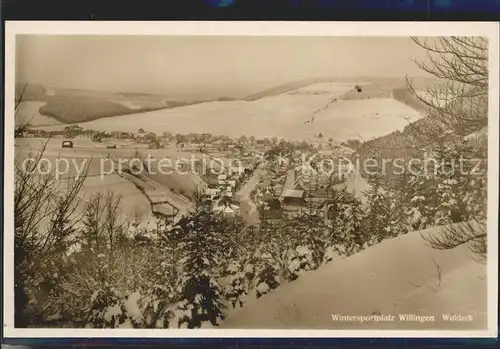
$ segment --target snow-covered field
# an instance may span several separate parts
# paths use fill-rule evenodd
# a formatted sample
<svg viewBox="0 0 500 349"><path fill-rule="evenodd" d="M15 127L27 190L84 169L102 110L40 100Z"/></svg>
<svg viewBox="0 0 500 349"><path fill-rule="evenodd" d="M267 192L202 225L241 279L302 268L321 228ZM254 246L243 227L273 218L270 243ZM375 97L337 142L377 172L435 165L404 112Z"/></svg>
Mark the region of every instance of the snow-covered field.
<svg viewBox="0 0 500 349"><path fill-rule="evenodd" d="M297 140L311 139L319 133L328 138L333 138L338 141L361 137L365 140L387 134L397 129L402 129L410 122L418 119L422 116L410 107L390 98L382 98L347 100L339 100L317 114L313 122L306 123L315 111L324 107L330 102L352 88L352 83L320 83L280 95L262 98L254 101L217 101L144 113L105 118L79 124L85 128L110 131L117 130L131 132L136 132L141 127L160 133L166 131L176 133L204 133L221 134L236 137L243 135L252 135L258 137L280 137Z"/></svg>
<svg viewBox="0 0 500 349"><path fill-rule="evenodd" d="M334 82L336 83L328 82L323 82L321 83L317 83L309 85L287 93L288 94L299 94L303 92L306 93L315 93L315 92L319 94L324 93L329 93L334 95L339 96L354 88L355 84L351 82Z"/></svg>
<svg viewBox="0 0 500 349"><path fill-rule="evenodd" d="M18 110L16 112L16 125L22 125L28 123L32 126L45 126L60 125L61 123L54 118L45 116L40 114L39 109L47 103L45 102L31 101L27 101L19 104Z"/></svg>
<svg viewBox="0 0 500 349"><path fill-rule="evenodd" d="M418 231L385 241L345 259L338 258L314 271L307 272L294 282L282 285L277 289L259 299L249 299L244 307L232 311L220 328L273 329L299 328L304 329L458 329L485 329L487 325L487 297L486 266L475 261L467 246L461 246L452 250L435 250L428 247ZM395 315L395 322L379 322L339 321L332 318L335 314L357 316L384 315ZM400 321L399 314L412 314L422 316L434 316L435 322ZM474 321L443 322L443 314L471 315ZM440 228L433 228L432 232L437 233Z"/></svg>
<svg viewBox="0 0 500 349"><path fill-rule="evenodd" d="M112 102L120 104L130 109L140 109L141 107L141 105L135 104L133 102L129 101L121 101L109 100Z"/></svg>
<svg viewBox="0 0 500 349"><path fill-rule="evenodd" d="M125 220L133 221L135 218L148 219L151 215L151 209L149 201L143 193L133 185L134 184L116 174L111 174L111 175L91 177L86 178L78 197L82 200L82 204L86 203L92 195L100 193L105 195L108 193L113 193L114 195L122 197L119 207L119 212Z"/></svg>
<svg viewBox="0 0 500 349"><path fill-rule="evenodd" d="M81 138L73 138L75 148L61 148L62 138L45 139L27 138L17 138L16 143L15 155L18 162L30 157L34 157L40 147L48 141L43 157L42 164L48 169L48 165L53 170L60 169L60 181L63 186L68 177L73 177L78 174L82 174L85 166L89 166L89 172L79 195L83 205L91 195L99 193L105 194L111 192L122 197L120 208L121 213L131 219L138 215L146 219L151 215L151 209L149 201L145 195L132 183L115 173L111 173L112 166L118 170L118 165L113 165L108 156L119 159L134 158L135 149L105 149L105 145L93 143L89 140ZM163 184L168 188L190 192L191 188L196 187L192 174L182 175L175 173L164 176L158 175L159 185ZM174 159L183 155L167 148L159 150L152 150L153 156L155 152L164 151L167 157ZM63 160L67 160L67 168Z"/></svg>

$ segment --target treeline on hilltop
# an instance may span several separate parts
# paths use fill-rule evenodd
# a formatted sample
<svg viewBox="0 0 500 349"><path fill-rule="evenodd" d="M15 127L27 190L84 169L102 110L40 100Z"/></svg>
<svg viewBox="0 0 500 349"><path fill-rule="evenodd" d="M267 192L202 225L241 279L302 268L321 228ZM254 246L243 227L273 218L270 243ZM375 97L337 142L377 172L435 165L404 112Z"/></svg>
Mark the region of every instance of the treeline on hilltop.
<svg viewBox="0 0 500 349"><path fill-rule="evenodd" d="M23 84L17 83L15 92L16 103L32 101L46 102L47 103L39 108L39 113L45 116L52 117L61 122L70 124L95 120L100 118L139 113L182 106L201 102L199 101L190 102L170 101L166 101L166 97L154 95L131 93L117 93L55 88L53 94L47 94L47 90L44 86L37 84ZM131 104L134 106L127 106Z"/></svg>

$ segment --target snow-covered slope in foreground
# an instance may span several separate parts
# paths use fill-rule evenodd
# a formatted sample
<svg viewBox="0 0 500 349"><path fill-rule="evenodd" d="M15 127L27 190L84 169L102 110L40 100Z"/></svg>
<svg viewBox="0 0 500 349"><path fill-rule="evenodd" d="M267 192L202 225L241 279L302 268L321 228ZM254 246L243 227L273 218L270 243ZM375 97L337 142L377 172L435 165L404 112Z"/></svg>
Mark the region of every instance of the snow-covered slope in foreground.
<svg viewBox="0 0 500 349"><path fill-rule="evenodd" d="M450 250L434 250L427 246L424 240L417 231L394 239L386 241L345 259L336 260L316 270L304 274L297 281L282 285L278 289L259 299L251 299L243 308L233 311L222 324L221 328L262 329L284 329L288 328L311 329L403 329L408 330L431 329L487 329L487 295L486 266L475 261L466 245ZM366 322L333 320L332 315L369 316L373 314L394 316L394 321ZM434 316L435 321L421 322L399 320L400 313L423 316ZM474 321L448 322L443 320L443 314L452 314L471 315Z"/></svg>

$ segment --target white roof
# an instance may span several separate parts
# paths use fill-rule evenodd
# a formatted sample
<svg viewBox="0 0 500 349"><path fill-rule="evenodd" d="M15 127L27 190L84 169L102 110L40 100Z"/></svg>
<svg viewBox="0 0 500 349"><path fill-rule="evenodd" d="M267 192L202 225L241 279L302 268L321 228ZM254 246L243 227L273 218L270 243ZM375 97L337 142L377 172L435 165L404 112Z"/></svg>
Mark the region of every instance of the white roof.
<svg viewBox="0 0 500 349"><path fill-rule="evenodd" d="M219 189L215 188L213 189L210 188L206 189L206 194L209 195L214 195L218 193L219 191Z"/></svg>
<svg viewBox="0 0 500 349"><path fill-rule="evenodd" d="M238 212L239 210L238 206L234 205L230 205L226 206L225 205L223 206L218 206L214 208L214 211L218 211L226 213L230 213L232 214Z"/></svg>
<svg viewBox="0 0 500 349"><path fill-rule="evenodd" d="M302 198L304 194L304 192L305 191L301 190L285 189L282 193L281 197L289 197L298 198Z"/></svg>

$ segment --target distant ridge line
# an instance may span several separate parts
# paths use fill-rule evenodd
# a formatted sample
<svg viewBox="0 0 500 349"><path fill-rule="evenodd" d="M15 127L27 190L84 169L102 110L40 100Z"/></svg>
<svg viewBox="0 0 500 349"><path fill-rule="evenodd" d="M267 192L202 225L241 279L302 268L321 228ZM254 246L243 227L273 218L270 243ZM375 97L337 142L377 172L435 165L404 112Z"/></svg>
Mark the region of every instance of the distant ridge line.
<svg viewBox="0 0 500 349"><path fill-rule="evenodd" d="M355 83L357 81L364 80L361 78L351 78L329 77L320 77L318 78L307 78L283 84L255 93L243 98L242 100L251 101L257 100L261 98L273 96L281 94L302 88L316 83L337 82L351 82Z"/></svg>

